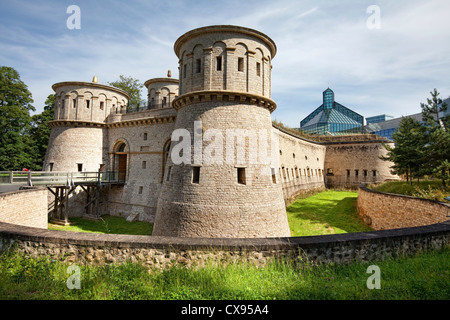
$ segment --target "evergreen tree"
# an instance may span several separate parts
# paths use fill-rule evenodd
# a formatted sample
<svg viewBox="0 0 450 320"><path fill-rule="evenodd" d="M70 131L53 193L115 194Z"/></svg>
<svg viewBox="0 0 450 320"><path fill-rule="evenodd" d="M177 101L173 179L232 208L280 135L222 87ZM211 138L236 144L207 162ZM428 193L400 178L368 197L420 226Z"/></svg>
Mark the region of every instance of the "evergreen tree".
<svg viewBox="0 0 450 320"><path fill-rule="evenodd" d="M450 121L448 116L442 119L439 118L439 113L447 111L447 106L439 97L440 93L435 89L430 92L431 98L427 98L427 103L421 103L422 112L422 116L426 130L427 142L428 142L427 149L427 161L429 172L441 179L443 188L446 189L446 182L450 177L450 165L449 161L450 157L450 129L448 125Z"/></svg>
<svg viewBox="0 0 450 320"><path fill-rule="evenodd" d="M30 112L36 109L31 105L33 101L32 96L26 85L20 79L19 73L13 68L4 66L0 66L0 171L19 170L31 167L33 163L33 155L30 151L29 131L31 118Z"/></svg>
<svg viewBox="0 0 450 320"><path fill-rule="evenodd" d="M400 122L399 127L393 135L393 140L395 144L395 147L384 145L388 152L386 156L380 159L392 161L394 164L391 168L394 174L405 174L407 179L411 184L413 178L420 178L424 173L423 168L425 161L425 155L427 151L424 127L420 123L419 121L409 117L403 117Z"/></svg>

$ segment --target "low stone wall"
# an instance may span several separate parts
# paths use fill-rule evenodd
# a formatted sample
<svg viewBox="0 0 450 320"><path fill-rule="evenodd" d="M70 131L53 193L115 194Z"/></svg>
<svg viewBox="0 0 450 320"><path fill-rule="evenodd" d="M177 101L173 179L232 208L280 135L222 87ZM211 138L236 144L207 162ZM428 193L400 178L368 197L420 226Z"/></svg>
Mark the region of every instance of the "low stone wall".
<svg viewBox="0 0 450 320"><path fill-rule="evenodd" d="M351 263L356 261L367 262L382 260L387 258L414 254L418 252L443 248L449 246L450 220L443 223L421 227L357 233L319 236L280 238L226 239L157 237L159 236L140 236L82 233L47 230L0 223L0 252L13 249L23 253L29 257L43 257L48 256L53 259L58 259L69 263L86 264L122 263L127 261L136 262L148 267L161 269L176 265L182 265L188 267L202 266L209 261L225 264L241 261L261 266L274 259L287 258L295 262L302 262L306 259L312 263Z"/></svg>
<svg viewBox="0 0 450 320"><path fill-rule="evenodd" d="M450 205L441 202L401 195L378 192L364 187L360 187L357 202L357 209L364 222L375 230L381 230L397 228L403 228L421 226L433 224L445 221L450 218Z"/></svg>
<svg viewBox="0 0 450 320"><path fill-rule="evenodd" d="M47 194L48 192L46 188L33 188L31 189L21 190L12 192L2 193L0 195L0 222L12 223L20 226L24 226L47 229L48 219L48 205Z"/></svg>

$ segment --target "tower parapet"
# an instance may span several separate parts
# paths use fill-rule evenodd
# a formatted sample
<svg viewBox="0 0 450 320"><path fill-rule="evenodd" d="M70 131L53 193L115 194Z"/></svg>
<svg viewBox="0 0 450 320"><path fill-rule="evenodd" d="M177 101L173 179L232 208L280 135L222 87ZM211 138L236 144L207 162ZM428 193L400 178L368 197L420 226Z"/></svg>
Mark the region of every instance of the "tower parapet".
<svg viewBox="0 0 450 320"><path fill-rule="evenodd" d="M148 109L171 108L173 102L178 95L178 88L179 80L169 77L165 78L155 78L147 80L144 84L148 91Z"/></svg>
<svg viewBox="0 0 450 320"><path fill-rule="evenodd" d="M129 97L127 93L117 88L100 84L96 82L70 82L55 83L52 87L55 92L55 105L54 120L49 123L51 130L48 146L43 168L48 171L96 171L104 165L104 160L108 150L103 141L107 135L106 120L110 114L125 110Z"/></svg>
<svg viewBox="0 0 450 320"><path fill-rule="evenodd" d="M174 49L179 59L180 95L191 92L209 90L215 91L220 90L243 92L270 98L271 94L271 72L272 66L271 62L276 53L276 46L273 40L266 35L258 31L242 27L223 25L198 28L186 33L175 42Z"/></svg>
<svg viewBox="0 0 450 320"><path fill-rule="evenodd" d="M128 103L129 95L124 91L114 87L104 85L94 82L74 82L62 82L54 84L52 87L55 92L55 109L54 120L70 120L77 121L104 122L110 113L118 113L125 108Z"/></svg>

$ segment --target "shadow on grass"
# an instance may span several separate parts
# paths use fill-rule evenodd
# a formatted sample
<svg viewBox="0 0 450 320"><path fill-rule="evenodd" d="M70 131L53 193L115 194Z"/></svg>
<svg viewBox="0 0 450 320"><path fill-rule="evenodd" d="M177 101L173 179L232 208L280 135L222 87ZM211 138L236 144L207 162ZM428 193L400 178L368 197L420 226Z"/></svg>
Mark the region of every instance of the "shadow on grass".
<svg viewBox="0 0 450 320"><path fill-rule="evenodd" d="M70 226L61 226L53 225L49 226L49 229L66 231L111 234L146 235L151 235L153 227L153 224L147 222L139 221L127 222L125 218L113 216L105 215L99 220L95 220L78 217L71 217L69 220L71 224Z"/></svg>
<svg viewBox="0 0 450 320"><path fill-rule="evenodd" d="M297 201L287 208L287 213L290 218L291 228L302 224L307 225L314 225L318 228L328 230L322 234L360 232L373 230L364 224L358 215L356 207L357 195L347 196L341 193L335 194L325 192L309 198L301 199ZM305 235L320 234L322 233L311 230L305 230Z"/></svg>

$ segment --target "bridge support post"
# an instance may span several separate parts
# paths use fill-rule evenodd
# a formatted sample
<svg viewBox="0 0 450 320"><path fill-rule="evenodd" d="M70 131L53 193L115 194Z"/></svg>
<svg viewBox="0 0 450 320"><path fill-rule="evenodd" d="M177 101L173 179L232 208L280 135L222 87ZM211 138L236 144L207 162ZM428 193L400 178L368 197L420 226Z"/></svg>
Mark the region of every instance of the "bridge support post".
<svg viewBox="0 0 450 320"><path fill-rule="evenodd" d="M55 224L68 225L69 223L68 219L69 205L69 194L75 189L68 186L52 186L52 187L48 186L47 189L53 194L55 198L53 212L52 210L50 222ZM53 187L55 190L52 190Z"/></svg>
<svg viewBox="0 0 450 320"><path fill-rule="evenodd" d="M102 185L99 184L95 185L89 185L85 186L81 185L79 186L86 192L87 198L85 207L86 211L85 217L88 218L98 220L100 219L100 190L101 186Z"/></svg>

